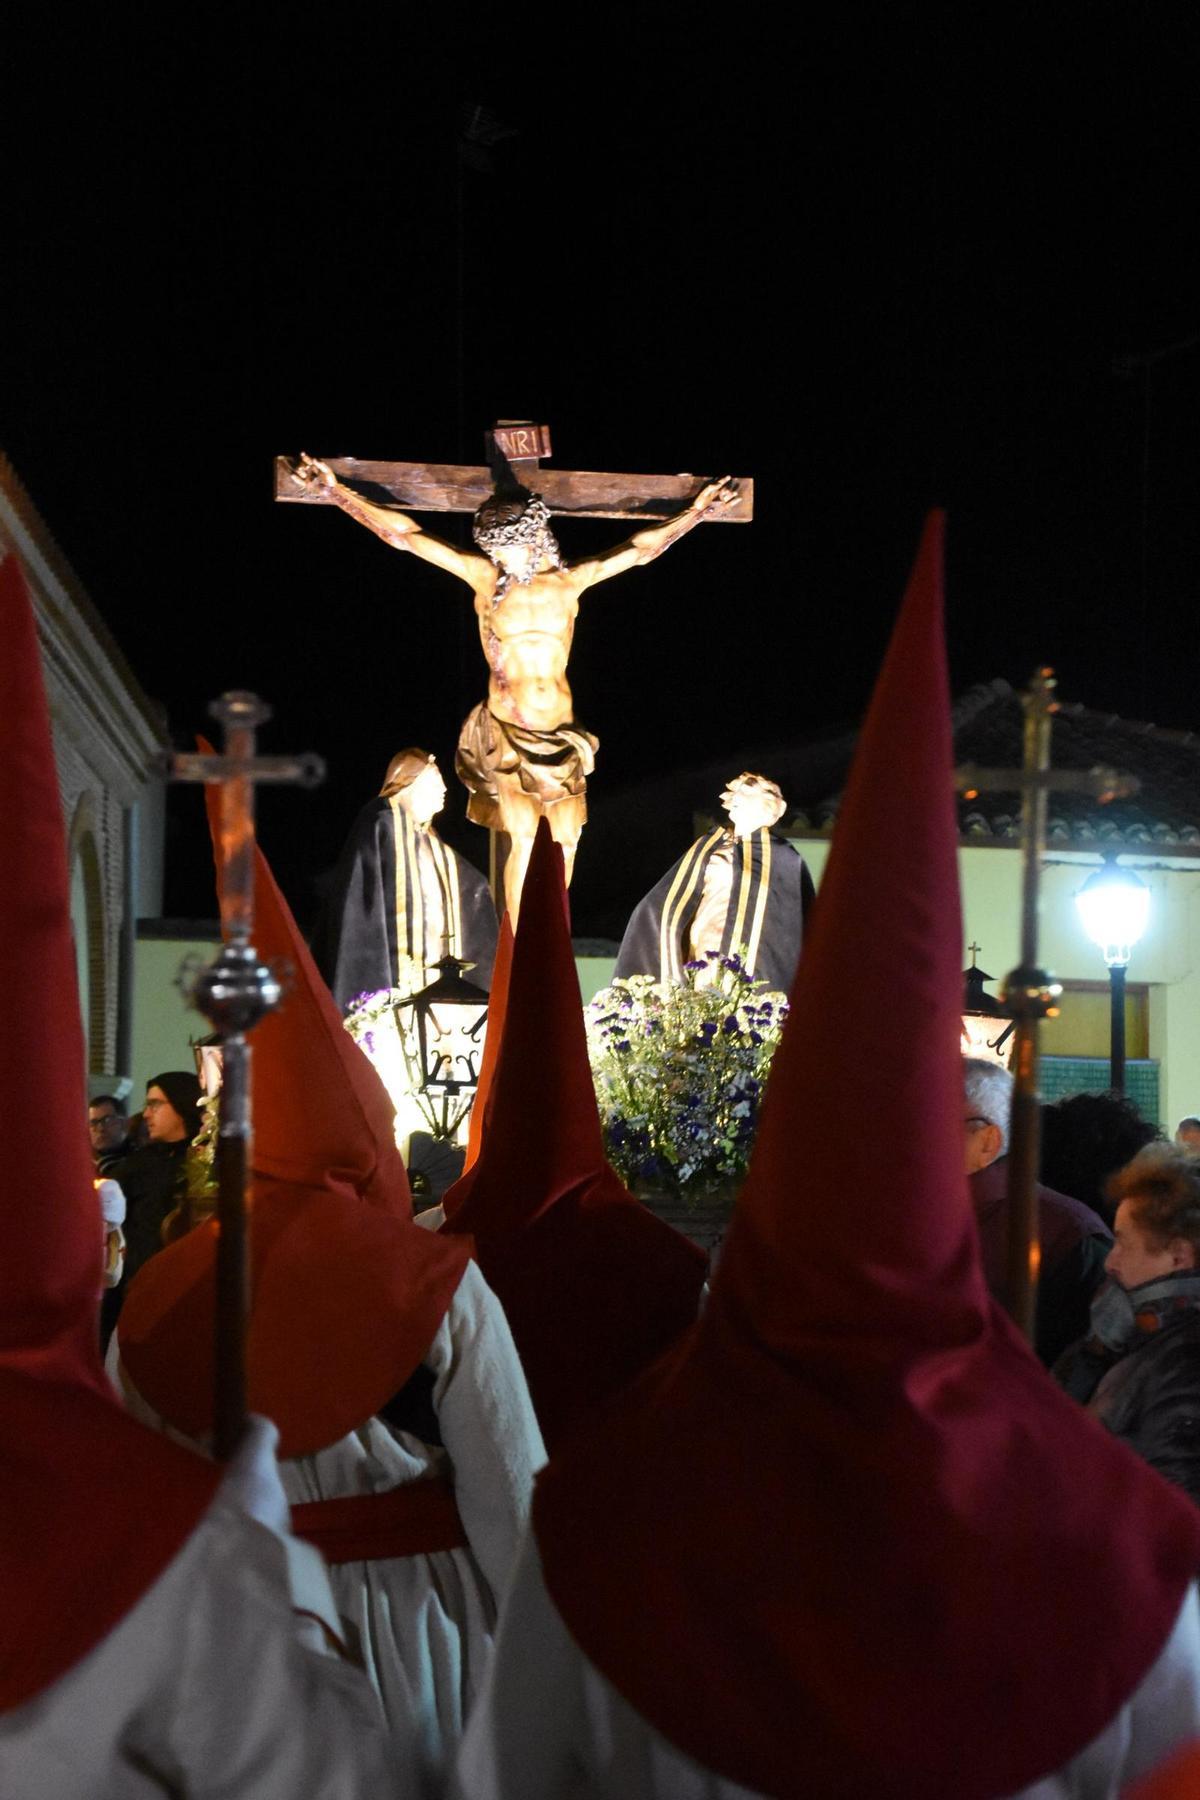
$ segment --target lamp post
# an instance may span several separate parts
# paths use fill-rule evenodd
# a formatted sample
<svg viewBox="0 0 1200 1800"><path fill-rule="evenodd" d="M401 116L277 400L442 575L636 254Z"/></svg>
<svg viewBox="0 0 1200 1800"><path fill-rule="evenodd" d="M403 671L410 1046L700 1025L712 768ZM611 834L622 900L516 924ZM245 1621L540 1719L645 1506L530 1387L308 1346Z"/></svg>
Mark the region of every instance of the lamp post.
<svg viewBox="0 0 1200 1800"><path fill-rule="evenodd" d="M1115 853L1110 853L1101 869L1094 872L1074 897L1084 930L1102 951L1109 972L1111 1016L1110 1047L1110 1085L1117 1094L1125 1091L1125 977L1133 946L1143 937L1149 918L1150 890L1135 872L1118 866Z"/></svg>
<svg viewBox="0 0 1200 1800"><path fill-rule="evenodd" d="M395 1006L394 1010L415 1099L435 1138L451 1141L470 1108L477 1087L488 1009L488 994L464 979L463 972L468 965L447 954L438 962L439 975L435 981Z"/></svg>

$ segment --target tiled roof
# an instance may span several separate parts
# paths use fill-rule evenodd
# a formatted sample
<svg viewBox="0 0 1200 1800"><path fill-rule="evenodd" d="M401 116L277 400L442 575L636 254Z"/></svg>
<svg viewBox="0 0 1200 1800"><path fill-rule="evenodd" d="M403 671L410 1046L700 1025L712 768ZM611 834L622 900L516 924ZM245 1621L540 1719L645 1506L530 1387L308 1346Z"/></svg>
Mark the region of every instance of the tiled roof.
<svg viewBox="0 0 1200 1800"><path fill-rule="evenodd" d="M1101 765L1138 777L1141 785L1137 794L1102 805L1086 794L1051 792L1048 810L1047 846L1101 849L1108 845L1131 849L1160 847L1164 852L1200 852L1200 733L1160 728L1063 701L1053 719L1051 758L1056 769L1088 769ZM999 679L971 688L953 708L955 762L993 768L1018 768L1022 759L1023 715L1019 696L1006 680ZM1016 791L985 791L959 802L960 829L965 839L984 842L1014 839L1019 835L1020 797ZM839 795L832 795L789 823L789 830L826 829L836 814Z"/></svg>

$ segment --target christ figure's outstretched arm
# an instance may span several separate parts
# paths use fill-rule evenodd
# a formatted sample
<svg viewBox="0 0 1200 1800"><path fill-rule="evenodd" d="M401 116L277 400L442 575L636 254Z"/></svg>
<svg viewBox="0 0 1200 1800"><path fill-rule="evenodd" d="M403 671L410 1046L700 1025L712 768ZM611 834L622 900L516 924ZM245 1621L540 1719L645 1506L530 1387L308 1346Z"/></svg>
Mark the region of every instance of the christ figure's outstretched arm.
<svg viewBox="0 0 1200 1800"><path fill-rule="evenodd" d="M735 502L738 496L737 482L729 477L723 477L704 486L680 513L660 524L645 528L606 552L571 565L571 572L580 590L655 560L670 546L692 530L709 514Z"/></svg>
<svg viewBox="0 0 1200 1800"><path fill-rule="evenodd" d="M490 579L491 566L486 558L458 547L425 531L417 521L401 511L369 501L340 482L327 464L302 454L298 465L292 472L293 478L301 487L323 489L329 501L373 532L391 547L410 552L456 576L476 591Z"/></svg>

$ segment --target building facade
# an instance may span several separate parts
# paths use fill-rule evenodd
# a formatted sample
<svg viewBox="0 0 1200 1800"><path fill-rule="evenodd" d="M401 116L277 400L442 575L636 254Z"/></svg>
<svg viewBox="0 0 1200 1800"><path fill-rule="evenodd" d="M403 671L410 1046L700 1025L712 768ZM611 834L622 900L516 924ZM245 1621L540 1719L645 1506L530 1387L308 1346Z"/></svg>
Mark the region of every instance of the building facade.
<svg viewBox="0 0 1200 1800"><path fill-rule="evenodd" d="M144 694L104 622L62 554L11 464L0 454L0 541L21 560L33 600L51 716L59 787L68 842L71 906L91 1092L128 1092L132 1070L134 960L137 917L161 913L163 852L164 785L155 763L167 745L165 721Z"/></svg>
<svg viewBox="0 0 1200 1800"><path fill-rule="evenodd" d="M1127 1091L1146 1117L1171 1131L1181 1115L1200 1112L1200 732L1165 729L1064 702L1052 723L1052 761L1057 768L1112 768L1137 778L1138 792L1104 806L1083 792L1051 794L1041 896L1041 962L1064 986L1059 1015L1041 1028L1044 1097L1107 1087L1110 1026L1108 983L1103 957L1082 927L1073 897L1107 856L1137 873L1151 891L1148 929L1129 964L1126 1005ZM976 944L980 963L999 978L1018 965L1021 906L1020 804L1017 792L981 792L959 802L959 863L965 945ZM1023 720L1020 698L1006 681L998 680L969 690L953 709L956 763L1013 770L1021 765ZM787 834L819 880L836 817L837 793L790 820Z"/></svg>

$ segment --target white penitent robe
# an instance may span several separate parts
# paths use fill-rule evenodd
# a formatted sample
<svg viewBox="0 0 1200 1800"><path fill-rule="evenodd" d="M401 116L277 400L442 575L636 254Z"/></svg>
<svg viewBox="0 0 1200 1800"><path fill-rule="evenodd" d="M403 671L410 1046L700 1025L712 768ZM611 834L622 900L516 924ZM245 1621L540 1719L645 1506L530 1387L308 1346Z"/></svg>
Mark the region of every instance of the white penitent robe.
<svg viewBox="0 0 1200 1800"><path fill-rule="evenodd" d="M283 1462L279 1471L291 1505L385 1491L440 1471L448 1471L469 1547L406 1557L336 1564L328 1571L339 1618L368 1670L399 1743L402 1764L434 1779L452 1755L490 1660L498 1604L511 1574L528 1517L534 1475L546 1457L512 1336L500 1305L473 1260L468 1265L423 1362L434 1373L433 1402L445 1449L438 1450L376 1418L319 1453ZM116 1384L135 1416L162 1425L121 1375Z"/></svg>
<svg viewBox="0 0 1200 1800"><path fill-rule="evenodd" d="M451 1794L458 1800L764 1800L764 1796L708 1771L670 1744L618 1693L575 1644L545 1588L535 1541L530 1533L503 1615L493 1666L462 1743ZM1175 1750L1200 1734L1200 1608L1194 1586L1189 1590L1169 1639L1139 1688L1098 1737L1062 1769L1030 1785L1010 1800L1113 1800ZM635 1596L630 1596L630 1630L639 1630Z"/></svg>
<svg viewBox="0 0 1200 1800"><path fill-rule="evenodd" d="M163 1573L118 1625L77 1665L27 1705L0 1715L0 1794L7 1800L163 1800L167 1795L209 1800L371 1800L420 1792L388 1736L376 1697L357 1669L319 1648L323 1635L310 1618L298 1618L295 1606L333 1618L331 1601L315 1555L247 1514L247 1498L261 1517L287 1517L274 1462L274 1431L259 1429L231 1469L207 1514Z"/></svg>
<svg viewBox="0 0 1200 1800"><path fill-rule="evenodd" d="M453 1752L490 1660L498 1606L512 1574L528 1518L534 1475L546 1456L511 1333L500 1304L472 1260L423 1361L434 1375L433 1400L445 1450L438 1450L376 1418L323 1452L282 1464L281 1475L291 1504L387 1490L444 1469L450 1476L469 1547L386 1560L335 1564L329 1573L339 1615L361 1640L361 1653L395 1731L413 1719L419 1737L414 1753L430 1769L442 1768Z"/></svg>

